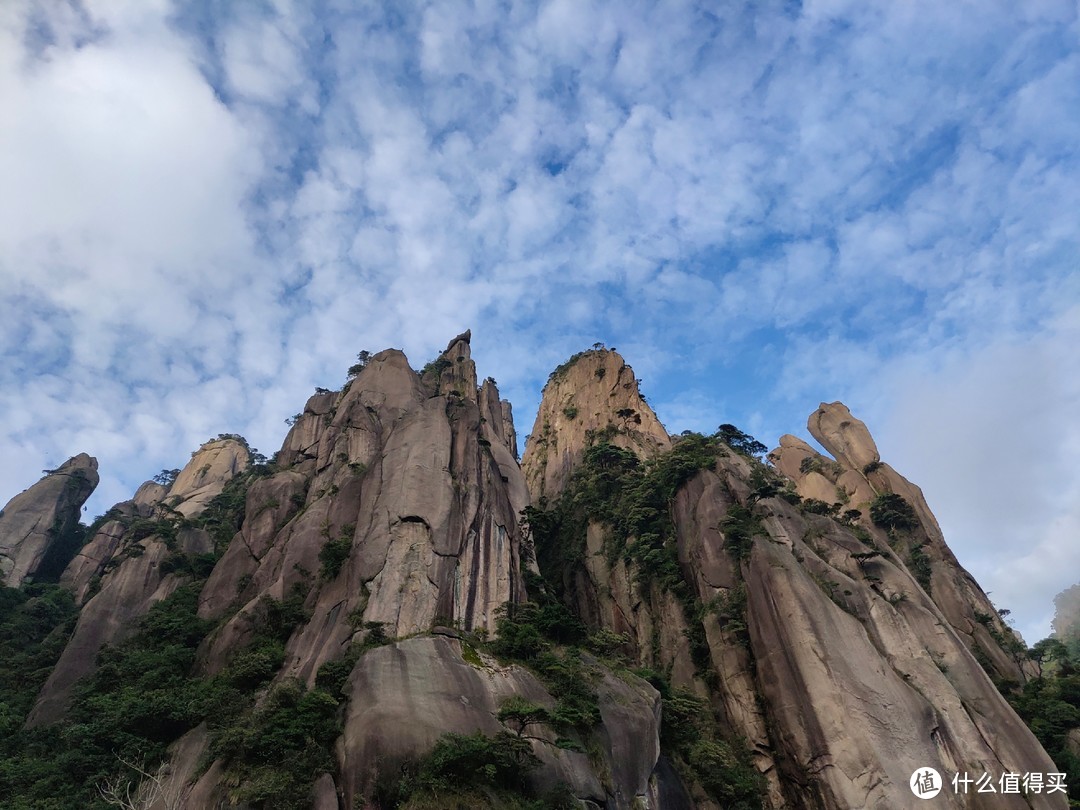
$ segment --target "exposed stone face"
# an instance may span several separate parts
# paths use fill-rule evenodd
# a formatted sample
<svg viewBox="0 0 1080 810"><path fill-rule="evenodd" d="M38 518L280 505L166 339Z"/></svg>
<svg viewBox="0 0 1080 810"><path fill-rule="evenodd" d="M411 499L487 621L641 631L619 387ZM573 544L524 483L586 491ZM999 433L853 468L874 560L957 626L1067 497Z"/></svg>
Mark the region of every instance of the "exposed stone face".
<svg viewBox="0 0 1080 810"><path fill-rule="evenodd" d="M49 473L35 484L9 501L0 513L0 584L15 588L36 572L55 541L79 522L82 506L96 487L99 479L96 459L80 453Z"/></svg>
<svg viewBox="0 0 1080 810"><path fill-rule="evenodd" d="M914 510L919 526L893 541L896 551L907 559L915 547L930 559L930 596L951 626L975 655L983 658L998 679L1022 683L1030 673L1018 649L1010 652L997 638L1010 638L1011 633L984 592L957 560L945 542L941 529L920 488L910 482L878 457L876 446L865 424L852 416L845 404L822 404L808 420L813 436L835 456L835 460L819 454L803 441L791 436L781 436L780 446L770 453L770 459L778 470L794 481L799 495L837 505L839 511L854 509L859 511L858 523L878 537L883 546L891 539L874 525L870 517L871 503L879 494L899 494Z"/></svg>
<svg viewBox="0 0 1080 810"><path fill-rule="evenodd" d="M564 487L570 474L580 459L592 432L610 431L612 443L648 458L670 447L670 439L652 409L641 396L633 370L615 350L595 349L577 355L553 373L545 387L541 405L521 463L533 502L545 497L557 497Z"/></svg>
<svg viewBox="0 0 1080 810"><path fill-rule="evenodd" d="M823 402L808 420L808 429L813 437L840 462L850 468L861 470L868 466L881 460L875 443L864 423L852 416L847 406L838 402L827 404Z"/></svg>
<svg viewBox="0 0 1080 810"><path fill-rule="evenodd" d="M46 682L27 721L28 726L47 725L62 718L76 682L94 671L96 655L105 644L116 644L130 634L141 616L187 581L183 575L162 572L162 564L172 551L166 542L156 535L134 540L121 519L106 522L66 568L60 581L72 588L79 603L84 602L74 632ZM226 482L249 465L249 452L240 442L228 439L210 441L196 452L178 476L166 497L173 509L187 517L197 516L213 496L221 492ZM178 552L193 555L213 552L213 543L207 532L193 528L180 530L176 543ZM114 507L119 516L144 517L156 514L154 504L159 493L145 485L140 488L143 504L130 501Z"/></svg>
<svg viewBox="0 0 1080 810"><path fill-rule="evenodd" d="M748 622L759 688L774 729L772 740L783 783L813 807L900 807L911 772L925 764L943 773L967 770L994 773L1053 770L1052 763L982 670L957 635L947 628L943 615L892 553L860 563L851 555L867 551L867 547L828 518L801 515L785 502L775 499L759 504L770 536L756 541L745 571ZM1000 799L999 807L1027 807L1025 800L1018 796ZM1065 806L1052 797L1030 797L1038 807ZM945 806L967 807L966 798L941 795Z"/></svg>
<svg viewBox="0 0 1080 810"><path fill-rule="evenodd" d="M116 553L123 539L125 525L117 520L110 520L102 525L87 544L78 553L62 574L60 582L71 590L78 605L84 604L89 597L93 581L103 573L105 566Z"/></svg>
<svg viewBox="0 0 1080 810"><path fill-rule="evenodd" d="M191 517L201 512L212 499L221 492L228 481L250 466L251 460L249 450L237 440L227 438L209 441L200 447L169 488L163 500L172 508L186 517Z"/></svg>
<svg viewBox="0 0 1080 810"><path fill-rule="evenodd" d="M469 734L478 731L491 735L507 729L496 719L502 702L514 695L552 710L556 700L532 674L519 666L502 666L482 653L469 663L463 658L460 640L439 636L410 639L370 651L360 659L346 688L349 696L345 733L339 742L338 756L343 765L345 810L360 807L348 798L366 796L381 772L393 772L403 761L423 755L447 732ZM556 747L556 734L545 726L530 726L528 733L541 766L529 777L539 793L566 782L576 797L616 810L629 810L637 797L645 797L659 753L659 696L649 684L630 675L621 680L603 670L597 688L603 725L600 768L586 755ZM605 788L596 773L610 773L610 784Z"/></svg>
<svg viewBox="0 0 1080 810"><path fill-rule="evenodd" d="M123 550L112 559L123 557L122 561L102 579L101 590L90 598L83 607L71 638L41 691L38 700L27 721L28 726L47 725L60 719L65 711L76 682L94 671L97 653L107 644L115 644L128 636L138 620L155 604L168 596L186 580L177 574L162 575L160 568L170 551L164 542L152 536L133 543L120 543ZM208 553L213 547L210 537L202 530L189 530L181 533L179 540L180 550L190 554Z"/></svg>
<svg viewBox="0 0 1080 810"><path fill-rule="evenodd" d="M313 397L289 433L278 459L285 469L249 493L247 520L203 590L200 613L214 619L239 605L243 608L226 622L207 649L207 666L213 672L249 633L247 616L263 596L282 599L295 588L310 589L307 603L313 617L289 643L290 673L311 681L322 663L340 656L354 635L356 622L380 622L391 638L428 631L437 620L493 631L497 607L522 598L518 513L527 503L527 490L510 449L514 431L491 380L479 392L467 334L454 339L422 380L398 350L377 353L344 393ZM329 542L345 543L348 557L335 575L326 576L319 554Z"/></svg>
<svg viewBox="0 0 1080 810"><path fill-rule="evenodd" d="M695 690L719 708L729 729L749 742L758 769L767 777L769 807L888 808L910 805L908 778L923 762L945 773L974 769L993 773L1055 770L1052 763L973 657L970 646L994 643L974 615L993 608L951 555L920 491L879 460L870 432L839 403L821 408L813 421L815 436L839 456L829 460L795 437L785 437L772 456L777 470L792 478L803 496L862 510L869 546L838 520L801 511L779 497L754 498L749 483L755 462L732 453L682 486L671 506L683 579L700 604L727 604L739 592L746 594L742 618L728 607L702 614L711 676L691 661L686 638L695 621L669 593L639 585L636 566L604 555L605 527L593 524L587 529L585 559L569 590L586 621L628 635L640 663L671 673L672 684ZM869 503L878 492L897 492L911 503L919 525L894 541L868 520ZM732 554L723 522L733 504L747 508L761 527L748 552ZM909 569L911 549L922 542L931 561L931 598ZM551 499L565 485L579 455L546 480L537 472L531 479ZM550 383L540 410L551 419L559 408L546 400L568 394ZM1065 807L1059 795L1029 797L1035 806ZM998 807L1028 807L1020 797L999 797ZM970 800L955 796L938 798L946 806L967 807ZM531 441L524 463L527 471L549 469L533 461ZM563 446L565 437L554 427L548 445ZM574 399L595 398L578 388ZM576 427L559 426L574 438Z"/></svg>
<svg viewBox="0 0 1080 810"><path fill-rule="evenodd" d="M583 558L568 578L567 596L587 625L626 635L625 653L704 699L727 733L747 741L755 767L766 777L768 808L893 808L911 805L907 779L916 768L991 773L1058 771L976 661L971 650L980 650L997 676L1022 679L1024 673L994 639L1003 629L987 598L953 558L920 491L879 459L870 432L838 402L811 416L811 432L836 458L827 458L801 439L785 435L770 459L802 497L861 511L838 520L761 491L760 463L730 451L686 480L669 503L679 588L658 585L623 556L610 554L611 528L594 522L583 528ZM550 378L521 468L510 409L490 378L479 387L466 332L419 375L399 350L379 352L344 390L313 395L293 425L271 471L248 486L243 522L200 592L200 616L220 623L199 651L200 675L215 674L249 641L259 600L302 593L306 618L288 639L278 680L295 676L311 687L321 664L339 659L377 621L393 642L364 652L351 671L334 773L319 775L312 792L313 807L361 810L379 774L424 754L446 733L503 732L497 713L512 694L551 709L558 699L526 668L500 664L465 643L458 629L494 632L498 607L525 597L521 570L531 562L518 517L531 498L558 499L588 446L599 436L652 460L673 446L620 356L604 349L585 352ZM243 445L226 439L205 444L168 489L148 481L91 539L62 575L83 608L75 631L28 721L34 726L61 718L76 679L90 672L100 647L125 639L148 608L187 580L161 571L172 545L192 555L213 549L205 531L185 527L170 544L155 535L134 539L129 524L173 509L192 518L250 461ZM528 730L541 765L531 777L538 791L566 783L584 807L717 810L700 784L684 783L659 743L661 700L649 684L583 654L601 707L590 756L558 747L553 730L539 724ZM187 791L188 807L230 807L230 777L221 761L204 768L211 735L203 724L173 744L169 785ZM919 525L891 535L869 520L869 505L879 493L900 493L911 505ZM997 796L995 805L946 793L936 799L942 807L1065 808L1061 795ZM755 526L749 545L738 545L727 520L739 508ZM916 549L929 558L930 588L925 590L913 572Z"/></svg>

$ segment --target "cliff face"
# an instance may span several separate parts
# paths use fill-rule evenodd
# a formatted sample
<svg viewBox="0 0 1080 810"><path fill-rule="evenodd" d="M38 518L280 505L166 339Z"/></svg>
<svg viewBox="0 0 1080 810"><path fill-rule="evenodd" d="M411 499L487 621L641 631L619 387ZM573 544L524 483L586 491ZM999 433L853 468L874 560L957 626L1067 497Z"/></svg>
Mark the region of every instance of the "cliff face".
<svg viewBox="0 0 1080 810"><path fill-rule="evenodd" d="M611 443L648 458L670 447L670 439L654 412L641 395L633 371L618 353L604 349L593 349L576 355L555 370L547 382L522 465L530 493L534 501L547 497L557 497L562 492L571 473L580 461L584 449L602 432Z"/></svg>
<svg viewBox="0 0 1080 810"><path fill-rule="evenodd" d="M870 433L842 404L823 405L810 418L810 431L835 459L788 435L770 455L774 469L751 457L738 437L670 437L640 394L632 370L616 352L597 348L578 355L551 375L520 466L510 408L490 378L479 384L466 332L418 374L397 349L373 354L342 391L319 391L306 402L271 464L255 464L243 440L226 435L201 447L171 483L148 482L106 515L60 577L81 608L77 624L26 722L31 728L62 722L101 649L130 640L155 604L191 592L191 671L183 674L192 696L169 706L171 726L153 744L171 743L165 793L198 808L277 807L271 797L300 789L300 806L346 810L394 806L393 790L433 778L419 763L450 734L481 734L508 747L479 770L496 774L511 757L513 781L552 807L670 810L740 806L777 808L893 808L912 804L907 780L917 768L997 774L1058 771L993 685L1027 678L993 606L952 556L920 491L880 460ZM958 797L945 791L937 803L957 807L1065 807L1060 795ZM453 799L490 807L497 783ZM308 726L286 734L281 705Z"/></svg>
<svg viewBox="0 0 1080 810"><path fill-rule="evenodd" d="M910 804L909 777L919 767L930 766L945 774L964 770L996 773L1056 770L1038 743L1001 696L988 675L1018 681L1026 677L1006 648L1007 633L986 597L951 555L920 491L880 461L870 433L839 404L823 405L810 419L810 431L837 459L825 459L799 440L787 435L770 457L799 494L784 491L784 481L755 460L726 448L682 482L670 504L672 535L642 554L640 537L618 535L630 525L652 532L651 523L621 517L647 507L647 498L620 500L615 511L596 504L595 475L604 475L605 458L575 479L573 462L529 477L532 493L553 500L561 486L568 504L595 503L575 513L581 536L578 554L563 551L544 575L559 583L582 616L626 637L639 662L669 673L673 683L707 698L731 730L749 743L756 766L768 779L768 804L773 807L895 807ZM616 442L665 470L661 456L632 436L619 437L625 425L614 410L595 414L588 427L563 420L543 442L529 441L522 466L529 471L552 469L548 447L585 447L605 421ZM880 494L902 495L899 517L870 512ZM557 413L562 390L549 383L540 413ZM941 794L936 801L953 806L992 806L969 797ZM1066 806L1059 796L1028 796L1035 807ZM993 807L1028 807L1022 797L998 796ZM664 555L677 555L678 571L663 568ZM578 392L578 398L594 400L607 392ZM601 379L578 381L600 389ZM678 437L669 456L681 451Z"/></svg>
<svg viewBox="0 0 1080 810"><path fill-rule="evenodd" d="M401 637L430 629L437 618L469 629L494 629L494 611L500 604L522 598L516 518L526 491L504 435L501 407L493 384L478 392L467 337L453 341L439 360L451 365L422 379L410 368L403 354L393 350L376 354L344 393L314 395L289 433L278 459L279 473L258 482L248 495L248 518L203 590L201 616L215 619L236 602L251 608L264 594L281 598L294 588L318 584L310 600L315 618L293 645L299 671L304 677L349 641L353 629L333 617L352 614L363 621L382 623L390 636ZM213 650L228 650L243 633L243 610L219 632ZM348 559L329 577L319 554L336 542Z"/></svg>
<svg viewBox="0 0 1080 810"><path fill-rule="evenodd" d="M893 494L901 496L914 512L914 520L893 542L894 551L912 568L918 569L920 583L952 628L1002 688L1023 683L1032 671L1024 657L1025 647L1013 635L983 591L951 552L921 490L880 459L875 442L863 422L853 417L842 403L821 404L808 420L808 431L835 459L824 457L794 436L786 435L769 457L779 470L796 483L796 491L805 498L815 499L835 507L837 511L858 510L854 522L873 532L875 502L880 508L888 504L882 498Z"/></svg>
<svg viewBox="0 0 1080 810"><path fill-rule="evenodd" d="M36 573L52 547L79 524L80 509L98 484L97 460L85 454L81 454L68 460L58 468L47 472L46 476L27 490L12 498L0 512L0 584L17 588L22 582Z"/></svg>
<svg viewBox="0 0 1080 810"><path fill-rule="evenodd" d="M191 577L189 573L170 564L179 559L212 554L215 545L205 529L178 526L161 518L174 514L189 518L198 516L212 497L221 493L228 481L249 465L248 449L235 439L209 441L197 450L169 488L149 481L142 486L134 499L114 506L103 523L63 572L61 583L71 588L82 608L75 630L50 674L26 723L32 727L56 722L63 716L77 682L95 670L97 653L106 645L118 643L134 630L137 620Z"/></svg>

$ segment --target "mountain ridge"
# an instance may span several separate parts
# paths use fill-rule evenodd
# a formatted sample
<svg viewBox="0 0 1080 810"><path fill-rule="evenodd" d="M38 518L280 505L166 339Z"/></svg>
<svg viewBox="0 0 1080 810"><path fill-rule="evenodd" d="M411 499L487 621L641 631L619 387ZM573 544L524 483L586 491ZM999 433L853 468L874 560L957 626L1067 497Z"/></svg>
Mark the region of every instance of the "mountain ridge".
<svg viewBox="0 0 1080 810"><path fill-rule="evenodd" d="M426 756L477 732L508 747L482 756L511 758L520 773L475 788L511 807L517 796L596 807L894 807L907 801L910 772L927 765L945 773L980 767L986 772L1055 771L1053 763L999 693L1030 678L997 611L952 555L920 490L881 461L870 433L841 403L821 404L808 427L834 459L787 435L763 465L756 442L728 424L713 436L668 436L619 353L598 346L574 356L551 374L519 465L511 410L490 378L479 383L466 331L418 373L398 349L363 356L346 388L311 396L270 464L252 464L252 452L237 436L206 443L168 484L149 482L106 517L59 578L81 607L74 629L26 721L42 734L84 704L76 682L101 684L98 651L137 644L157 605L190 604L190 625L207 630L189 642L191 694L233 689L238 722L259 731L279 705L321 718L320 730L294 752L298 770L268 771L253 758L260 742L190 704L156 745L170 744L172 768L161 784L192 806L413 806L438 777ZM1060 807L1055 796L997 797L1000 807ZM401 793L407 769L420 784L411 799Z"/></svg>

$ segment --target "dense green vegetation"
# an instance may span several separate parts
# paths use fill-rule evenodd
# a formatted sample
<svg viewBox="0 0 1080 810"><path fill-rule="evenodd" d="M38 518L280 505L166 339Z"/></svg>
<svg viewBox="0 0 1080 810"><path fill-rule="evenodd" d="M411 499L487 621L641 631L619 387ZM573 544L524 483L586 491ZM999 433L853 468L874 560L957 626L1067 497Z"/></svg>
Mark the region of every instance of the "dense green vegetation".
<svg viewBox="0 0 1080 810"><path fill-rule="evenodd" d="M745 741L726 737L721 730L714 713L705 701L685 690L673 689L666 679L652 672L640 671L660 692L663 703L661 741L663 750L695 781L726 810L757 810L761 807L765 784L764 778L753 765Z"/></svg>
<svg viewBox="0 0 1080 810"><path fill-rule="evenodd" d="M211 678L197 673L194 652L214 626L197 617L198 594L215 561L242 524L249 484L274 468L259 463L248 472L232 479L195 520L174 513L147 519L110 512L94 522L99 526L110 518L124 523L128 557L143 552L138 541L154 535L170 549L162 573L181 573L191 581L151 608L128 639L99 653L96 672L78 685L66 720L49 728L22 730L23 720L73 627L76 611L70 594L56 586L39 584L0 590L0 794L14 810L59 810L77 806L97 810L107 807L97 789L108 780L137 779L129 763L154 768L171 742L204 720L212 731L212 753L223 760L236 801L251 801L268 810L308 807L312 781L331 764L330 747L339 733L339 694L285 680L267 693L265 689L284 661L284 642L305 617L303 588L294 590L281 602L265 597L250 616L250 643L235 652L223 670ZM183 555L177 537L185 528L205 529L214 541L215 554Z"/></svg>
<svg viewBox="0 0 1080 810"><path fill-rule="evenodd" d="M78 613L72 597L67 590L51 584L29 584L20 589L0 587L0 759L6 759L7 751L3 746L19 729L48 673L60 655L74 625Z"/></svg>
<svg viewBox="0 0 1080 810"><path fill-rule="evenodd" d="M670 451L651 463L644 463L632 452L602 439L586 448L583 459L560 499L554 504L543 502L526 510L526 518L530 527L541 569L561 595L568 588L574 570L584 559L586 526L591 522L610 527L607 552L611 562L620 557L636 565L636 574L644 584L654 582L667 589L683 592L686 588L678 563L670 505L679 488L701 469L711 468L723 450L719 438L685 433Z"/></svg>
<svg viewBox="0 0 1080 810"><path fill-rule="evenodd" d="M135 761L155 761L163 755L166 745L200 720L205 713L204 698L196 683L188 677L196 646L207 627L195 617L197 590L187 586L152 608L142 622L136 635L120 646L103 650L96 673L80 685L67 720L54 727L21 731L19 726L9 727L0 743L0 795L11 797L11 807L47 810L72 807L104 808L96 787L121 769L119 758Z"/></svg>
<svg viewBox="0 0 1080 810"><path fill-rule="evenodd" d="M1027 653L1028 658L1038 664L1039 676L1030 680L1020 689L1011 690L1006 696L1021 718L1026 722L1061 772L1068 774L1070 805L1080 806L1080 758L1069 750L1066 737L1071 730L1080 727L1080 658L1072 654L1065 644L1051 637L1037 643Z"/></svg>
<svg viewBox="0 0 1080 810"><path fill-rule="evenodd" d="M918 527L918 519L913 508L902 496L892 493L884 493L876 496L870 504L870 517L874 524L883 528L893 530L912 529Z"/></svg>
<svg viewBox="0 0 1080 810"><path fill-rule="evenodd" d="M575 810L579 805L566 788L558 788L542 796L536 796L529 790L527 778L539 763L528 741L510 732L503 732L491 737L478 733L467 735L450 733L441 737L429 754L420 760L403 764L392 777L384 779L376 787L375 798L380 808L406 810Z"/></svg>
<svg viewBox="0 0 1080 810"><path fill-rule="evenodd" d="M671 593L683 607L692 659L707 683L715 678L704 628L706 617L713 616L746 648L745 591L740 588L704 604L684 577L678 558L672 505L679 490L700 471L714 467L718 457L731 450L755 460L766 447L733 426L724 424L714 436L684 433L668 453L644 463L635 454L611 443L614 431L595 433L560 499L528 508L525 515L542 573L559 608L576 603L575 576L584 562L586 532L590 523L602 526L605 532L605 550L609 563L625 560L647 595L653 587ZM743 742L724 737L707 705L686 693L672 691L660 674L648 673L664 697L665 732L672 758L685 773L725 807L760 808L763 782L750 761ZM542 645L550 604L529 608L526 622L515 616L515 625L500 626L500 644L510 645L513 658L535 665L537 645ZM751 508L733 504L721 526L726 546L737 560L745 559L761 527ZM755 498L779 494L782 488L756 464ZM530 593L538 593L537 583L530 583Z"/></svg>
<svg viewBox="0 0 1080 810"><path fill-rule="evenodd" d="M543 604L530 603L518 604L509 603L503 607L497 624L498 634L497 640L488 645L490 651L504 660L518 662L532 670L558 700L550 718L550 724L561 734L581 740L600 720L599 706L593 683L595 675L582 658L581 646L587 642L585 627L560 603L553 599L546 599Z"/></svg>
<svg viewBox="0 0 1080 810"><path fill-rule="evenodd" d="M197 598L201 582L182 587L147 612L133 638L100 652L97 671L80 684L66 720L51 728L20 731L27 694L32 701L37 688L19 692L24 701L15 717L9 711L0 744L0 795L11 796L15 808L105 807L96 788L124 771L121 760L152 764L162 759L167 745L204 720L212 729L212 754L222 759L234 787L233 799L260 803L266 810L308 807L310 787L317 775L330 766L330 746L339 733L338 712L339 698L321 689L306 690L293 680L278 684L261 703L255 699L284 662L284 642L302 616L302 595L297 592L281 603L265 598L253 615L253 642L235 654L222 672L213 677L200 677L194 672L195 650L212 626L197 618ZM41 625L43 629L65 613L58 609Z"/></svg>

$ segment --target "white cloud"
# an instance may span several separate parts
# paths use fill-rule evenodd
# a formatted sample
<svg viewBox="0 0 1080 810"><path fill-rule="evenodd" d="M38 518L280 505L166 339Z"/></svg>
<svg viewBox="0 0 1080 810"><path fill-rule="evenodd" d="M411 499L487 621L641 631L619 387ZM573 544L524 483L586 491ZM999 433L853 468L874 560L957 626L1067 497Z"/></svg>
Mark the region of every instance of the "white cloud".
<svg viewBox="0 0 1080 810"><path fill-rule="evenodd" d="M221 17L162 2L33 5L26 1L0 10L0 92L12 113L0 120L0 303L15 316L0 319L0 438L11 460L0 474L0 494L32 483L38 469L83 449L102 457L101 509L217 431L241 431L270 453L313 385L337 385L359 348L404 347L417 367L470 325L481 374L495 375L514 401L523 433L549 369L596 339L619 345L674 428L738 421L751 432L798 432L817 401L844 398L892 446L919 408L907 396L933 379L966 457L978 458L982 441L967 410L1006 420L1020 377L1052 364L1075 288L1080 177L1075 6L1065 3L979 5L804 3L800 13L751 5L706 11L678 2L621 6L547 1L536 10L484 2L314 10L307 4L280 2L265 10L236 5ZM963 469L966 483L950 490L897 459L949 521L985 528L986 574L1023 554L1003 530L958 506L971 488L996 486L979 463ZM1039 526L1041 544L1069 525L1067 514L1047 509L1040 493L1075 491L1070 472L1042 483L1038 456L1016 454L1015 523ZM1024 382L1047 404L1042 424L1059 426L1074 394L1039 379ZM1018 598L1013 610L1034 611L1044 595ZM1000 365L1014 375L1002 392L990 372Z"/></svg>
<svg viewBox="0 0 1080 810"><path fill-rule="evenodd" d="M951 352L931 368L911 366L892 377L898 396L885 406L886 422L878 437L883 457L922 487L955 553L1000 607L1010 608L1022 623L1019 628L1030 643L1049 634L1049 597L1076 582L1080 568L1080 481L1075 462L1080 446L1080 359L1074 350L1080 339L1080 308L1073 308L1055 319L1036 337L1011 336L990 344Z"/></svg>

